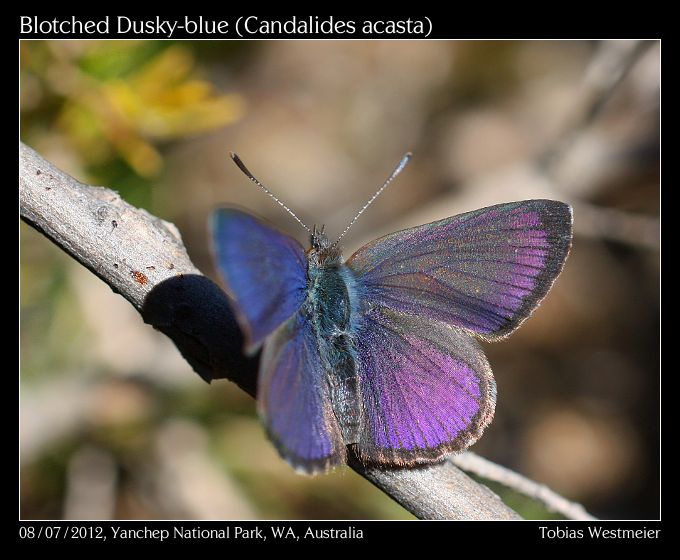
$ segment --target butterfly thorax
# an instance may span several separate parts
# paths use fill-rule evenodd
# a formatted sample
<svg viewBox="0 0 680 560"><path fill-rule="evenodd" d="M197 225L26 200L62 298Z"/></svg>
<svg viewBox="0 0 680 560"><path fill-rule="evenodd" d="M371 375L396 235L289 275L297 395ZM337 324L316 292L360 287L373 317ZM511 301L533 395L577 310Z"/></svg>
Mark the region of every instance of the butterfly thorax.
<svg viewBox="0 0 680 560"><path fill-rule="evenodd" d="M350 319L352 314L351 295L352 288L348 284L347 267L342 263L339 250L333 249L337 254L324 253L328 248L317 253L313 246L308 253L308 297L306 302L319 346L335 414L342 429L345 443L353 443L357 441L359 426L359 384L355 358L355 349Z"/></svg>

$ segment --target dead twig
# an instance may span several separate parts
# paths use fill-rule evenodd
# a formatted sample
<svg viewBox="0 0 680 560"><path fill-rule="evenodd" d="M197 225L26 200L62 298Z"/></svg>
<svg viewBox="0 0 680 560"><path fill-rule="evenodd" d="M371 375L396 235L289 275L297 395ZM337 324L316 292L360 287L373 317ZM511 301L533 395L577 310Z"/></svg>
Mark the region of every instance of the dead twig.
<svg viewBox="0 0 680 560"><path fill-rule="evenodd" d="M551 512L558 513L569 519L582 520L593 520L597 519L586 511L583 506L575 502L569 501L546 486L521 475L507 468L492 462L472 452L466 452L459 455L449 457L448 460L464 471L472 473L482 478L502 484L524 495L540 502Z"/></svg>

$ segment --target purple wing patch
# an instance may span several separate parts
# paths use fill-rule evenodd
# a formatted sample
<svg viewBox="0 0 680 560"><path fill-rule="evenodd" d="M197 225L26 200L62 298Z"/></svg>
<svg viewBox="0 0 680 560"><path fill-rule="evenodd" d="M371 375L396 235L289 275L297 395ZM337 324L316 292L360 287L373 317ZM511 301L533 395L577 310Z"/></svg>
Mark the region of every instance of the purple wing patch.
<svg viewBox="0 0 680 560"><path fill-rule="evenodd" d="M335 465L345 462L346 449L332 406L317 343L311 326L302 313L298 313L274 333L265 343L261 363L258 386L258 410L272 440L283 457L297 469L309 473L322 472Z"/></svg>
<svg viewBox="0 0 680 560"><path fill-rule="evenodd" d="M357 447L358 455L366 462L408 465L435 461L448 453L465 449L479 438L494 415L496 389L490 366L476 341L464 332L439 322L395 313L387 309L373 308L364 315L356 337L357 361L360 373L363 398L363 430Z"/></svg>
<svg viewBox="0 0 680 560"><path fill-rule="evenodd" d="M307 261L302 246L294 239L265 224L253 216L235 209L224 208L214 212L212 222L213 242L217 265L235 305L237 317L246 339L246 349L250 352L258 348L264 339L298 310L306 297L307 273Z"/></svg>
<svg viewBox="0 0 680 560"><path fill-rule="evenodd" d="M571 207L563 203L547 200L531 200L493 206L391 234L370 243L358 250L346 263L356 274L358 286L364 299L400 312L430 317L469 330L490 340L504 337L517 328L532 312L547 293L562 268L571 245L572 229Z"/></svg>

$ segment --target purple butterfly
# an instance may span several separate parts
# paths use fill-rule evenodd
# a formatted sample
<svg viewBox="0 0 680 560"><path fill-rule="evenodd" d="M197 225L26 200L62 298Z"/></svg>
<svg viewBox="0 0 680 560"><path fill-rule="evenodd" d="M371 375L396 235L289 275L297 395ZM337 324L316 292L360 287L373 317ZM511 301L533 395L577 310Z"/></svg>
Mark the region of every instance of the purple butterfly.
<svg viewBox="0 0 680 560"><path fill-rule="evenodd" d="M263 346L258 382L257 409L280 454L297 469L312 474L345 462L348 444L365 463L399 466L432 463L451 452L462 451L475 442L494 416L496 387L488 361L473 335L491 342L509 335L535 310L562 269L571 245L573 216L568 204L547 200L532 200L496 205L387 235L362 247L344 262L337 241L331 244L322 230L308 228L249 172L234 153L232 157L243 172L292 214L311 234L311 248L306 251L297 241L249 214L235 209L216 210L212 225L217 262L246 339L246 349L250 354ZM405 166L410 157L408 153L376 194L343 232L341 239L362 212Z"/></svg>

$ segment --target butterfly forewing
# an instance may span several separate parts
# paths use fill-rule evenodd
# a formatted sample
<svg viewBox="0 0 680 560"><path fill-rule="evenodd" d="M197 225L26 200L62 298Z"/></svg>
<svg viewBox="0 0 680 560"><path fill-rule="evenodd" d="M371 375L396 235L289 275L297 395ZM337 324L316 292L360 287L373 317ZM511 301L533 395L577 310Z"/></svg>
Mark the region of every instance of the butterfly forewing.
<svg viewBox="0 0 680 560"><path fill-rule="evenodd" d="M307 275L307 261L302 247L295 239L276 230L249 214L229 207L214 212L212 224L214 246L218 267L235 305L238 318L245 335L248 350L256 349L266 337L298 310L306 297Z"/></svg>
<svg viewBox="0 0 680 560"><path fill-rule="evenodd" d="M437 319L473 332L489 340L505 337L520 325L540 303L562 268L570 247L572 223L570 207L564 203L547 200L531 200L493 206L391 234L370 243L358 250L346 263L354 271L363 299L403 313Z"/></svg>

